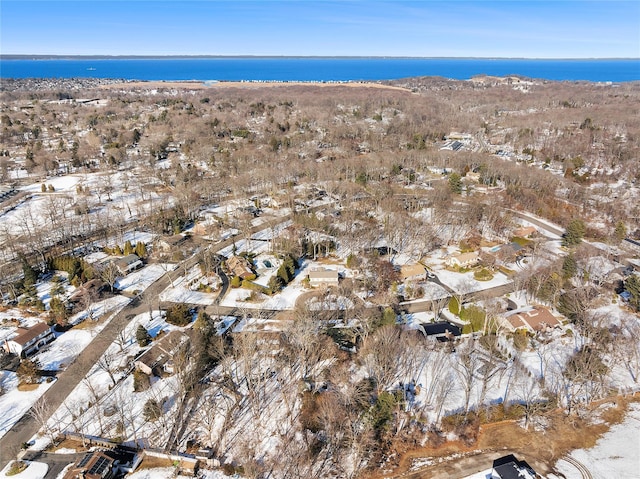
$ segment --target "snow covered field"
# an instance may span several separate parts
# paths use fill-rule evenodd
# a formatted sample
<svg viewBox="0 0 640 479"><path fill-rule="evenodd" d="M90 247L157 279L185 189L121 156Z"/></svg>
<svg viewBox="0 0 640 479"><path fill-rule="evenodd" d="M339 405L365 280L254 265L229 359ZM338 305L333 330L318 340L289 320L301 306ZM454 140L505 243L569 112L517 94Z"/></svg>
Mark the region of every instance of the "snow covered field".
<svg viewBox="0 0 640 479"><path fill-rule="evenodd" d="M41 370L54 370L63 369L71 363L103 328L107 325L116 314L129 303L130 299L120 296L116 296L104 301L109 303L98 305L96 318L109 312L112 314L99 323L94 323L84 329L72 329L64 333L58 333L56 339L33 357L40 363ZM0 436L13 426L52 384L47 382L42 383L32 391L19 391L17 387L19 382L15 373L3 371L0 374L0 381L6 393L0 396Z"/></svg>
<svg viewBox="0 0 640 479"><path fill-rule="evenodd" d="M116 288L125 292L134 294L137 292L142 292L168 272L174 270L177 265L171 264L150 264L137 271L132 272L123 278L118 279L115 285Z"/></svg>
<svg viewBox="0 0 640 479"><path fill-rule="evenodd" d="M28 461L28 467L23 471L21 473L10 476L14 479L43 479L47 473L49 468L47 464L40 462ZM6 473L10 470L11 462L0 471L0 477L9 477Z"/></svg>
<svg viewBox="0 0 640 479"><path fill-rule="evenodd" d="M190 476L175 475L175 469L171 467L166 467L164 468L154 468L139 470L127 476L127 479L188 479ZM232 479L238 476L229 476L220 471L207 471L203 470L198 475L198 479Z"/></svg>
<svg viewBox="0 0 640 479"><path fill-rule="evenodd" d="M454 272L443 269L437 272L438 279L445 285L452 289L458 294L466 294L480 291L503 285L509 284L510 280L507 276L500 272L495 273L493 279L489 281L477 281L474 277L474 272L460 273Z"/></svg>
<svg viewBox="0 0 640 479"><path fill-rule="evenodd" d="M53 383L42 382L36 389L30 391L20 391L17 389L18 385L18 379L15 373L6 371L0 371L0 383L2 387L6 392L0 396L0 433L0 437L4 435L27 411Z"/></svg>
<svg viewBox="0 0 640 479"><path fill-rule="evenodd" d="M186 276L181 276L163 291L159 294L159 300L167 302L193 304L206 306L213 304L217 295L214 293L208 293L192 290L193 286L197 286L200 280L203 276L200 269L197 265L188 272Z"/></svg>
<svg viewBox="0 0 640 479"><path fill-rule="evenodd" d="M594 479L606 479L610 478L623 479L638 479L640 472L640 457L638 453L640 449L640 404L633 403L624 421L620 424L614 426L602 437L598 441L593 448L576 450L571 452L570 457L584 465ZM547 479L580 479L584 477L576 467L562 458L555 466L563 476L549 475Z"/></svg>

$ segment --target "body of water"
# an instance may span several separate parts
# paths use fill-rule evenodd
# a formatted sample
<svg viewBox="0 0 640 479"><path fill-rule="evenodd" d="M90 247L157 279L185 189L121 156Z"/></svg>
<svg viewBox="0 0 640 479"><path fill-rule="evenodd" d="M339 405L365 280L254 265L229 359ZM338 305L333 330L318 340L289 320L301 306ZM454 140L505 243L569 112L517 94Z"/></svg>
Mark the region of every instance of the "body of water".
<svg viewBox="0 0 640 479"><path fill-rule="evenodd" d="M558 80L584 80L598 82L623 82L640 80L640 59L557 60L515 59L404 58L343 58L225 57L188 58L130 58L10 59L4 58L0 60L0 78L118 78L136 80L267 81L363 81L387 80L420 76L439 76L454 79L464 80L482 74L496 76L518 75L537 79Z"/></svg>

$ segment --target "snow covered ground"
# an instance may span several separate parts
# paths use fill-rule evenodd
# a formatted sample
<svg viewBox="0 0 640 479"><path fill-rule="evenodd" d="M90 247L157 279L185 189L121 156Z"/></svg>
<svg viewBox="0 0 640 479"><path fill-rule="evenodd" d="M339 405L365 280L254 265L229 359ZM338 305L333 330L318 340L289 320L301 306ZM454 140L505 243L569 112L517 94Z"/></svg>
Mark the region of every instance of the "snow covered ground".
<svg viewBox="0 0 640 479"><path fill-rule="evenodd" d="M142 412L147 399L155 399L162 403L168 418L176 412L175 397L179 389L177 375L164 379L152 378L150 390L134 393L130 365L133 360L142 350L134 337L139 324L143 326L154 339L162 331L168 332L181 328L168 324L164 319L164 312L155 310L149 313L145 312L131 319L118 339L107 349L101 361L96 364L52 416L49 422L50 427L57 431L69 430L92 435L113 437L122 436L126 441L159 444L166 440L171 425L165 421L161 423L145 420ZM46 445L42 440L38 440L39 448Z"/></svg>
<svg viewBox="0 0 640 479"><path fill-rule="evenodd" d="M115 285L116 288L122 291L134 294L137 292L142 292L168 272L174 270L177 265L171 264L150 264L137 271L132 272L123 278L118 279Z"/></svg>
<svg viewBox="0 0 640 479"><path fill-rule="evenodd" d="M139 470L127 476L127 479L186 479L191 477L189 476L175 475L175 469L172 467L166 467L164 468L154 468ZM232 479L237 477L237 475L229 476L220 471L213 471L201 470L197 477L200 479Z"/></svg>
<svg viewBox="0 0 640 479"><path fill-rule="evenodd" d="M633 403L625 420L620 424L614 426L602 437L598 441L593 448L576 450L571 452L570 457L584 465L594 479L614 478L619 479L638 479L640 472L639 438L640 434L640 404ZM584 477L576 467L562 458L555 467L563 476L549 474L548 479L580 479Z"/></svg>
<svg viewBox="0 0 640 479"><path fill-rule="evenodd" d="M474 277L474 272L460 273L454 272L442 269L437 272L438 279L445 285L452 289L458 294L466 294L480 291L503 285L509 284L510 282L509 278L504 274L500 272L495 273L493 279L489 281L477 281Z"/></svg>
<svg viewBox="0 0 640 479"><path fill-rule="evenodd" d="M251 291L242 288L230 289L221 302L223 306L253 309L284 310L293 309L299 296L305 292L302 282L307 276L312 264L307 261L303 261L299 268L293 281L279 293L272 296L268 296L260 293L254 293L254 297L251 301L247 301L251 295Z"/></svg>
<svg viewBox="0 0 640 479"><path fill-rule="evenodd" d="M197 265L188 272L186 276L180 276L177 280L173 281L173 285L168 286L164 291L160 293L159 298L162 301L178 303L183 303L201 305L209 305L214 304L216 294L197 291L193 290L193 286L197 286L200 280L203 276L198 265Z"/></svg>
<svg viewBox="0 0 640 479"><path fill-rule="evenodd" d="M117 312L124 308L132 299L123 296L117 295L91 304L88 308L73 315L69 320L69 324L77 324L86 319L91 319L96 320L108 313L115 311Z"/></svg>
<svg viewBox="0 0 640 479"><path fill-rule="evenodd" d="M10 477L14 479L43 479L48 471L49 468L47 464L40 462L27 461L28 467L23 471L21 473L10 476L5 475L9 470L12 464L11 462L0 471L0 477Z"/></svg>
<svg viewBox="0 0 640 479"><path fill-rule="evenodd" d="M109 305L100 305L97 310L104 312L95 316L96 318L107 312L112 313L109 317L98 323L91 323L86 329L72 329L64 333L58 333L55 340L34 356L43 370L54 370L63 369L71 363L93 339L130 300L121 296L109 297ZM53 384L45 382L41 384L34 391L21 391L17 390L18 380L15 373L3 371L0 374L0 382L6 393L0 396L0 437L17 422L35 402Z"/></svg>
<svg viewBox="0 0 640 479"><path fill-rule="evenodd" d="M0 384L6 392L0 396L0 437L4 435L27 411L53 383L42 382L36 389L30 391L20 391L17 389L18 385L18 379L15 373L6 371L0 371Z"/></svg>

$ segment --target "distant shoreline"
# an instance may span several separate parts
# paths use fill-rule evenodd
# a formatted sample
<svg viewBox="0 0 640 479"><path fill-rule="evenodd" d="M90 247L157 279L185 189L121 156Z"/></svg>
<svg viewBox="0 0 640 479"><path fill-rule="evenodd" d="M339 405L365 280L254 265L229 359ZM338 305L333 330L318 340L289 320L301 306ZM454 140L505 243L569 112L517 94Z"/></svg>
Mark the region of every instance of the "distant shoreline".
<svg viewBox="0 0 640 479"><path fill-rule="evenodd" d="M517 60L572 61L629 61L640 60L640 57L583 57L561 58L531 57L474 57L430 56L395 56L357 55L351 56L315 55L311 56L297 55L63 55L31 54L0 54L0 60L62 60L66 59L73 60L124 60L128 59L137 60L148 59L152 60L173 59L343 59L347 60L360 59L392 59L457 60Z"/></svg>
<svg viewBox="0 0 640 479"><path fill-rule="evenodd" d="M182 88L198 90L214 88L230 88L255 89L273 87L307 86L320 87L335 87L368 88L394 90L403 92L412 93L409 89L403 87L373 82L351 81L330 82L312 81L201 81L197 80L187 81L176 81L152 80L150 81L130 81L103 85L99 88L106 89L131 88L158 89L159 88Z"/></svg>

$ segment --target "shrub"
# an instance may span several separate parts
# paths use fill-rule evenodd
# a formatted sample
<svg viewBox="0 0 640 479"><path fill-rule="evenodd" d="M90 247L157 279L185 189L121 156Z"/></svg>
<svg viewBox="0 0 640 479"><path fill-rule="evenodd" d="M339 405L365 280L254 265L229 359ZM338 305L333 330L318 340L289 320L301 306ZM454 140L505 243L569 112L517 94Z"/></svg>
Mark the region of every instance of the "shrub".
<svg viewBox="0 0 640 479"><path fill-rule="evenodd" d="M139 370L135 368L133 375L133 384L134 392L141 392L149 389L150 385L150 378L146 374Z"/></svg>
<svg viewBox="0 0 640 479"><path fill-rule="evenodd" d="M230 282L230 286L233 288L237 288L241 286L241 278L237 276L233 276Z"/></svg>
<svg viewBox="0 0 640 479"><path fill-rule="evenodd" d="M493 275L488 269L484 268L482 269L474 272L474 278L478 281L489 281L493 279Z"/></svg>
<svg viewBox="0 0 640 479"><path fill-rule="evenodd" d="M470 306L467 308L462 308L460 311L460 318L464 320L469 322L474 332L481 331L484 329L486 314L482 309L475 306Z"/></svg>
<svg viewBox="0 0 640 479"><path fill-rule="evenodd" d="M146 421L155 421L162 416L162 407L159 402L153 399L149 399L144 406L143 412L143 416Z"/></svg>
<svg viewBox="0 0 640 479"><path fill-rule="evenodd" d="M253 282L248 279L246 279L241 282L243 288L260 293L268 293L267 289L263 287L263 286Z"/></svg>
<svg viewBox="0 0 640 479"><path fill-rule="evenodd" d="M456 315L460 314L460 305L458 300L456 297L452 297L449 301L448 308L450 312Z"/></svg>
<svg viewBox="0 0 640 479"><path fill-rule="evenodd" d="M38 381L40 377L40 371L38 361L36 360L25 359L20 362L19 368L16 370L16 374L19 380L24 383L30 384L34 383Z"/></svg>
<svg viewBox="0 0 640 479"><path fill-rule="evenodd" d="M16 475L24 471L28 466L29 465L25 462L21 461L13 461L10 466L8 471L4 474L7 476L11 476Z"/></svg>
<svg viewBox="0 0 640 479"><path fill-rule="evenodd" d="M187 305L182 303L178 303L173 305L167 310L166 315L166 321L171 324L178 326L185 326L191 322L191 314L189 309Z"/></svg>

